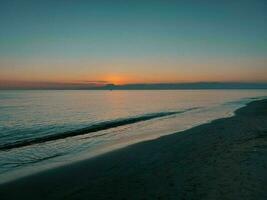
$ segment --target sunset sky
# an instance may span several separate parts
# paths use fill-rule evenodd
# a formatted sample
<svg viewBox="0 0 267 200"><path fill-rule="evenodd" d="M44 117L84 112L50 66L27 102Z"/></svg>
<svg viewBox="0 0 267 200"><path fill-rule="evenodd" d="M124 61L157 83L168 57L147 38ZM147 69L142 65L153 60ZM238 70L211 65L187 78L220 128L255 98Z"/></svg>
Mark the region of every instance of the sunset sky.
<svg viewBox="0 0 267 200"><path fill-rule="evenodd" d="M47 82L70 83L94 83L99 84L112 83L117 84L140 83L196 82L205 81L267 82L267 0L261 0L197 1L189 0L182 1L166 0L141 1L137 0L95 0L50 0L43 1L33 0L21 1L7 0L0 2L0 81L9 83L16 82Z"/></svg>

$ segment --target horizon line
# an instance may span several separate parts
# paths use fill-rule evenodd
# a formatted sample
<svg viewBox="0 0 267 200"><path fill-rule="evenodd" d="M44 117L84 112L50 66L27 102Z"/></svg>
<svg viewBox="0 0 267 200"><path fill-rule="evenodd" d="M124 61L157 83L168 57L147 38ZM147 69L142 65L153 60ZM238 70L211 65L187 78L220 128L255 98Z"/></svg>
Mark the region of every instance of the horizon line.
<svg viewBox="0 0 267 200"><path fill-rule="evenodd" d="M170 82L148 83L138 83L120 84L116 84L103 81L72 82L67 83L61 82L48 82L18 81L14 82L4 81L0 81L0 90L47 90L45 89L52 90L136 90L161 90L161 89L165 90L169 90L174 89L174 90L183 89L267 89L267 81L258 82L232 81L209 81L187 82Z"/></svg>

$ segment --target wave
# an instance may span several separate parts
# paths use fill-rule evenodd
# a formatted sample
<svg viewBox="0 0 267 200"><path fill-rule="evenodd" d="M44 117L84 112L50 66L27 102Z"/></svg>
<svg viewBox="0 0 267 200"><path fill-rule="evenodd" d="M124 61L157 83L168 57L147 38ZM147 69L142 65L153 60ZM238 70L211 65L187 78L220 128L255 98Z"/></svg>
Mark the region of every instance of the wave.
<svg viewBox="0 0 267 200"><path fill-rule="evenodd" d="M61 133L53 135L49 135L41 137L29 139L27 140L16 142L11 143L0 146L0 150L10 150L10 149L22 147L45 142L76 136L90 133L109 129L117 127L136 123L162 117L174 115L183 113L200 108L198 107L194 107L184 110L180 111L166 112L152 113L139 116L136 116L128 118L118 119L117 120L101 122L84 128L74 130Z"/></svg>

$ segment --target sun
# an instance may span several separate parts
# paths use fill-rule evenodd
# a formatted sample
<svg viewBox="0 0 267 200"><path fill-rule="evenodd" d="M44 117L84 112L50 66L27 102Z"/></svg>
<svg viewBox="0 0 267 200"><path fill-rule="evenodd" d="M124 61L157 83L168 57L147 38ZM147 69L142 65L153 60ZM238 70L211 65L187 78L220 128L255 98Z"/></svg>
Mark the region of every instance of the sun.
<svg viewBox="0 0 267 200"><path fill-rule="evenodd" d="M117 75L109 75L108 77L107 75L106 81L113 84L118 85L124 84L125 82L125 78L123 76Z"/></svg>

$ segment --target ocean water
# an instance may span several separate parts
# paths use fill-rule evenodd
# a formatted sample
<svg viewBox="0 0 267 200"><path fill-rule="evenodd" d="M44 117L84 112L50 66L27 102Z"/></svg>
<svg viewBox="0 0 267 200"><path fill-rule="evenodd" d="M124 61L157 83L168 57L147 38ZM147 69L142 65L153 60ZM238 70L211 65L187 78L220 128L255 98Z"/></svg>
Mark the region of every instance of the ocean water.
<svg viewBox="0 0 267 200"><path fill-rule="evenodd" d="M141 141L154 139L164 135L175 133L216 119L232 116L235 110L256 99L267 97L267 90L187 90L153 91L99 91L77 90L22 90L0 91L0 183L53 167L63 165L94 156Z"/></svg>

